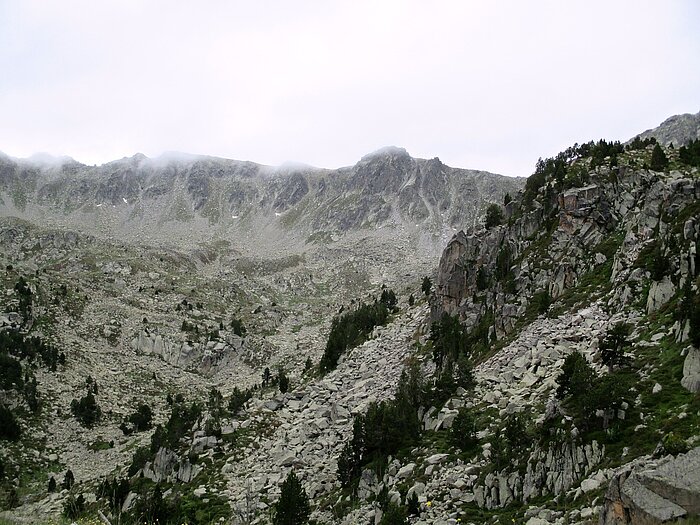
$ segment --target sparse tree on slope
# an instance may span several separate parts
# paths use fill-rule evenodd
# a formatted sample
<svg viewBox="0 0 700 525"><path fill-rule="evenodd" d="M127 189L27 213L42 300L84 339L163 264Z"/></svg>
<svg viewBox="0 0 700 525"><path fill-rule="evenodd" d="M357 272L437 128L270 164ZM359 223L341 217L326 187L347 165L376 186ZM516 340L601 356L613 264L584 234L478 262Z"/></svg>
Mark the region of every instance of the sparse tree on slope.
<svg viewBox="0 0 700 525"><path fill-rule="evenodd" d="M307 523L311 512L308 497L298 478L292 470L290 472L282 486L280 498L276 504L273 520L273 525L302 525Z"/></svg>

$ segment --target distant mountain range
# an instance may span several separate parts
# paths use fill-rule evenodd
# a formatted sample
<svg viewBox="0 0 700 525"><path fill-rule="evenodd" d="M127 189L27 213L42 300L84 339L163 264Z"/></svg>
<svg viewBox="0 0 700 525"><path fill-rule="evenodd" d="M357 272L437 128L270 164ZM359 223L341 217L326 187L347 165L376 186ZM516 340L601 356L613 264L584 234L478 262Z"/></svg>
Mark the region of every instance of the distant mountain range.
<svg viewBox="0 0 700 525"><path fill-rule="evenodd" d="M303 166L270 167L254 163L213 157L171 154L152 160L140 154L98 166L83 165L67 157L57 158L38 156L28 159L0 158L0 214L67 227L96 234L131 237L140 235L152 242L189 244L192 239L220 238L234 240L254 233L252 242L263 240L271 242L294 239L295 243L337 238L349 232L371 231L387 227L409 233L430 234L438 238L452 235L455 230L473 226L489 202L502 202L505 193L515 194L523 187L524 179L501 176L483 171L451 168L436 158L428 160L412 158L404 149L389 147L365 156L354 166L332 170Z"/></svg>

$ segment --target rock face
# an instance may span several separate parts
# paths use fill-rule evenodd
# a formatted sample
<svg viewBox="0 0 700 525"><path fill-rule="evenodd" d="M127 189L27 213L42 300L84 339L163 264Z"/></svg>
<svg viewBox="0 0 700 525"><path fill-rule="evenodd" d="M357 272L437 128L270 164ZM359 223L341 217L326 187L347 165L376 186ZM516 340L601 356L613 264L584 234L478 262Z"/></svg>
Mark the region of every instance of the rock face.
<svg viewBox="0 0 700 525"><path fill-rule="evenodd" d="M619 306L631 304L635 290L639 292L640 270L634 265L643 247L656 243L655 230L670 227L663 222L664 209L671 213L700 199L700 179L688 178L677 172L667 174L618 167L591 173L591 178L598 183L565 190L553 198L548 220L553 232L544 232L545 212L537 201L507 225L497 226L487 231L458 232L444 249L438 268L435 295L433 299L431 317L434 322L444 313L458 316L469 327L474 326L488 311L493 313L497 337L511 332L535 295L544 293L553 300L580 283L583 276L604 275L611 268L609 284L619 287L617 302ZM699 234L692 220L683 228L682 241L686 245L677 261L669 268L673 273L651 283L645 301L647 313L657 311L678 292L674 281L696 276L693 261ZM615 253L602 254L604 243L610 243ZM488 291L482 284L489 281Z"/></svg>
<svg viewBox="0 0 700 525"><path fill-rule="evenodd" d="M651 137L655 137L662 145L668 145L672 144L677 147L686 143L691 140L695 140L700 139L700 112L695 114L689 114L675 115L667 119L657 128L643 132L639 135L643 139Z"/></svg>
<svg viewBox="0 0 700 525"><path fill-rule="evenodd" d="M95 167L80 164L70 159L56 165L37 164L29 160L15 160L0 154L0 214L52 222L102 236L115 236L130 239L147 232L148 244L184 242L185 229L196 233L199 241L223 236L233 242L247 236L246 243L277 242L293 236L297 242L321 242L346 232L400 226L440 236L475 223L488 202L501 202L505 193L515 194L523 185L523 179L505 177L481 171L457 169L446 166L438 159L414 159L402 148L386 148L364 157L354 166L331 170L308 167L277 168L219 158L181 155L151 159L138 155Z"/></svg>
<svg viewBox="0 0 700 525"><path fill-rule="evenodd" d="M169 364L182 368L193 367L205 372L209 371L218 366L226 366L234 357L246 354L247 350L244 338L233 335L229 337L229 341L209 341L205 343L176 342L171 341L159 334L143 330L131 341L131 345L134 350L148 354L156 354Z"/></svg>
<svg viewBox="0 0 700 525"><path fill-rule="evenodd" d="M653 525L675 521L681 518L700 516L700 447L674 458L666 458L656 465L652 463L620 472L610 483L600 519L600 525L617 525L634 524Z"/></svg>
<svg viewBox="0 0 700 525"><path fill-rule="evenodd" d="M688 390L695 393L700 392L700 350L692 346L685 358L683 369L683 377L680 383Z"/></svg>

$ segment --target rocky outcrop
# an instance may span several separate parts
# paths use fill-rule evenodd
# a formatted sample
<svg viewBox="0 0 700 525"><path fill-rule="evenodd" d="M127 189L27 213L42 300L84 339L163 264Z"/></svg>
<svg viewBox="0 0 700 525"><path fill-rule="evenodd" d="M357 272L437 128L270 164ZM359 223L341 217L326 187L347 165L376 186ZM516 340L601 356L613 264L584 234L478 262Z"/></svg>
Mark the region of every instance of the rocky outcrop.
<svg viewBox="0 0 700 525"><path fill-rule="evenodd" d="M619 286L618 305L623 306L632 302L635 293L642 290L640 283L650 275L637 267L640 251L651 242L664 243L679 210L700 199L700 180L675 172L668 174L622 167L599 168L589 173L590 179L598 183L565 190L552 199L552 210L546 213L537 200L529 207L524 204L508 223L488 230L475 230L470 233L458 232L444 249L438 268L431 313L432 321L438 320L443 313L458 315L467 326L473 326L488 312L493 312L496 336L501 336L511 331L535 294L545 291L553 300L580 283L584 274L590 276L612 264L612 271L609 284ZM673 297L686 276L696 276L695 257L698 233L694 218L690 218L682 226L681 233L674 233L674 243L681 246L679 256L669 263L666 276L649 284L646 306L648 313L657 311ZM554 227L550 234L544 227L546 221ZM600 251L607 242L606 255ZM668 250L662 245L660 254ZM665 232L660 240L658 231ZM539 201L547 200L543 193Z"/></svg>
<svg viewBox="0 0 700 525"><path fill-rule="evenodd" d="M165 448L161 447L156 454L153 461L146 464L142 470L143 476L156 482L166 481L188 483L193 480L202 469L200 465L192 465L187 458L181 459L172 451Z"/></svg>
<svg viewBox="0 0 700 525"><path fill-rule="evenodd" d="M683 369L683 377L681 380L681 384L688 390L695 393L700 392L700 350L691 346L685 359Z"/></svg>
<svg viewBox="0 0 700 525"><path fill-rule="evenodd" d="M600 519L600 525L625 525L629 524L654 525L678 521L682 518L700 516L700 447L674 458L668 457L656 463L650 461L636 465L617 474L610 482Z"/></svg>
<svg viewBox="0 0 700 525"><path fill-rule="evenodd" d="M209 341L204 343L172 342L158 333L152 333L148 330L143 330L131 341L131 345L134 350L148 354L154 354L159 356L168 363L181 368L194 367L202 371L207 372L218 366L225 366L232 359L245 351L245 339L232 334L227 341Z"/></svg>

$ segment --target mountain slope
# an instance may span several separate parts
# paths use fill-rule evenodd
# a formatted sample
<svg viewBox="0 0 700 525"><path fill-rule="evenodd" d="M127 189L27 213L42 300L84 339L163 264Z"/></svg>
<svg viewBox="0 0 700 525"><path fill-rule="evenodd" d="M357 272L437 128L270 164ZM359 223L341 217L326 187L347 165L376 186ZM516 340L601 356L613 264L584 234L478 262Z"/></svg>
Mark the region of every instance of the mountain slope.
<svg viewBox="0 0 700 525"><path fill-rule="evenodd" d="M297 244L332 237L336 238L346 233L385 227L438 236L473 223L487 202L500 201L506 192L516 193L523 181L478 171L449 168L437 160L412 159L402 148L387 148L366 156L354 166L335 170L325 170L307 167L273 168L252 163L207 157L168 156L149 160L141 154L97 167L84 166L68 159L51 164L0 158L0 197L4 204L2 214L64 225L98 235L117 235L122 238L190 247L195 240L222 239L234 242L235 248L255 253L258 246L281 245L291 251L290 238ZM237 242L244 235L245 243Z"/></svg>

